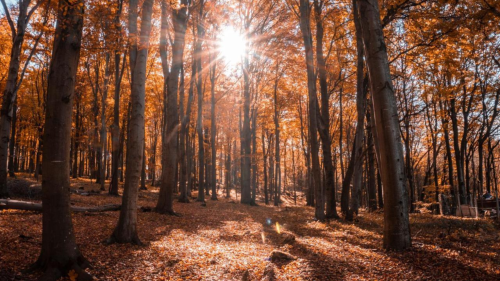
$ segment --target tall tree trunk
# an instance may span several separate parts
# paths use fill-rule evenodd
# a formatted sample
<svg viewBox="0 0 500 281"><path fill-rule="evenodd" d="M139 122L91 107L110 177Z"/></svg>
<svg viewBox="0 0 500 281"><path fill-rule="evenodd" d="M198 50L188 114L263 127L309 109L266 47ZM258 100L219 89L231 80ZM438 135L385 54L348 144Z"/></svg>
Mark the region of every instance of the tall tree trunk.
<svg viewBox="0 0 500 281"><path fill-rule="evenodd" d="M244 80L243 101L243 124L241 132L241 204L252 204L251 191L251 148L250 107L251 102L250 87L250 76L249 74L250 70L248 46L246 45L243 62L243 76ZM248 45L248 39L245 43Z"/></svg>
<svg viewBox="0 0 500 281"><path fill-rule="evenodd" d="M384 249L404 250L411 247L411 241L408 211L408 197L405 184L405 178L403 162L404 158L400 133L396 102L390 72L386 48L384 40L378 5L378 0L358 0L358 10L360 19L366 58L373 98L374 114L379 142L380 167L384 190Z"/></svg>
<svg viewBox="0 0 500 281"><path fill-rule="evenodd" d="M360 16L357 9L357 0L353 0L353 5L354 21L356 29L357 53L357 88L356 92L357 122L355 135L353 161L354 161L353 180L351 195L351 205L349 210L346 215L347 220L353 220L353 213L357 213L359 208L359 198L358 194L360 191L362 182L363 147L364 135L364 123L366 99L366 93L364 83L364 54L362 32L360 20Z"/></svg>
<svg viewBox="0 0 500 281"><path fill-rule="evenodd" d="M318 123L322 146L323 156L323 161L325 176L326 218L339 218L336 209L336 196L334 182L334 168L332 158L330 127L330 107L327 80L326 62L323 53L323 21L322 10L325 3L321 0L314 0L314 7L316 23L316 48L318 72L321 98L321 113Z"/></svg>
<svg viewBox="0 0 500 281"><path fill-rule="evenodd" d="M156 212L162 213L175 214L173 210L173 192L176 188L177 184L176 178L177 166L178 130L179 123L178 106L177 102L178 96L179 77L183 63L186 27L188 18L187 11L187 1L183 0L181 9L172 9L172 17L175 36L172 48L172 62L171 71L168 77L167 98L166 129L163 138L163 148L162 155L163 159L162 164L162 174L160 192L159 198L156 207ZM165 1L161 5L166 5Z"/></svg>
<svg viewBox="0 0 500 281"><path fill-rule="evenodd" d="M117 49L114 54L115 71L114 76L115 82L114 96L114 100L113 123L111 128L112 148L112 172L111 170L112 177L109 192L110 195L118 195L118 177L120 157L120 122L119 118L120 114L120 100L121 82L124 72L126 59L126 55L123 56L123 60L122 65L120 71L120 65L121 55L119 50ZM117 34L121 33L120 15L121 15L123 4L123 0L118 0L118 7L116 15L115 14L114 25L115 25Z"/></svg>
<svg viewBox="0 0 500 281"><path fill-rule="evenodd" d="M70 3L66 1L59 1L56 31L48 81L45 126L44 136L43 165L42 202L43 206L42 249L39 257L35 265L45 271L40 280L55 280L68 274L72 269L78 274L79 280L90 280L93 278L83 270L89 264L81 254L78 248L73 230L72 218L70 210L70 180L69 167L73 103L77 69L80 55L81 40L83 23L83 0L78 0Z"/></svg>
<svg viewBox="0 0 500 281"><path fill-rule="evenodd" d="M217 200L216 179L216 152L217 154L216 147L216 122L215 103L216 105L215 96L216 69L217 63L216 58L211 58L210 76L211 86L211 128L210 132L211 134L210 138L211 146L211 185L212 191L211 200Z"/></svg>
<svg viewBox="0 0 500 281"><path fill-rule="evenodd" d="M309 106L309 139L311 146L312 174L314 190L315 203L315 216L317 220L325 220L324 205L324 199L322 195L321 178L321 173L319 163L319 146L317 136L318 129L317 122L317 116L318 112L317 105L318 104L316 92L316 77L314 69L314 58L310 20L310 15L311 9L308 0L300 0L300 26L304 43L307 71L308 86Z"/></svg>
<svg viewBox="0 0 500 281"><path fill-rule="evenodd" d="M146 68L148 55L149 39L151 28L151 20L152 8L154 0L145 0L142 9L140 34L138 34L137 26L138 16L138 4L137 0L129 0L129 8L130 64L132 74L130 123L128 127L125 186L122 201L122 206L118 223L108 242L141 244L137 232L137 200L142 161L145 132L145 121L144 117L145 109L145 100Z"/></svg>
<svg viewBox="0 0 500 281"><path fill-rule="evenodd" d="M202 69L201 60L202 44L204 33L204 28L201 22L202 18L203 10L202 11L203 6L200 6L199 21L197 28L197 40L195 49L196 71L196 85L198 97L198 104L197 121L196 128L198 136L198 193L197 202L205 202L205 179L207 173L205 171L205 155L204 144L203 121L203 95L204 95L202 87Z"/></svg>

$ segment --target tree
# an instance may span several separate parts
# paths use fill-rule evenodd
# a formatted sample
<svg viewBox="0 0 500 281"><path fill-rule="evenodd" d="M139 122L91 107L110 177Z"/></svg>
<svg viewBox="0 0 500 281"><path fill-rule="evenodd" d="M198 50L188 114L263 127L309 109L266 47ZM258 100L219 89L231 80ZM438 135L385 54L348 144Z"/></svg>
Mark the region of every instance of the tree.
<svg viewBox="0 0 500 281"><path fill-rule="evenodd" d="M189 4L188 0L182 0L180 7L172 7L173 26L175 35L172 50L172 62L171 71L168 77L166 121L166 130L163 136L162 167L162 175L160 193L156 208L157 212L162 213L175 214L173 210L173 192L177 185L176 175L177 169L177 159L178 137L179 116L177 108L179 77L183 63L183 59L185 40L186 27L188 18L187 10Z"/></svg>
<svg viewBox="0 0 500 281"><path fill-rule="evenodd" d="M307 72L308 95L309 99L308 103L309 115L309 139L311 148L312 174L312 184L314 192L315 202L315 216L317 220L325 220L324 206L324 202L322 194L321 181L321 174L319 164L319 159L318 155L319 151L319 147L317 135L318 131L317 118L318 110L317 106L318 104L316 90L316 76L314 68L314 55L310 22L311 7L308 0L300 0L300 26L304 43Z"/></svg>
<svg viewBox="0 0 500 281"><path fill-rule="evenodd" d="M84 4L81 0L71 2L60 0L58 8L57 24L48 80L46 116L45 120L43 162L44 173L42 187L43 216L42 249L35 266L46 271L40 280L55 280L63 276L67 276L71 271L77 274L79 280L89 280L93 278L83 270L88 264L87 260L81 254L76 243L70 210L69 197L70 180L69 176L72 116L76 76L79 59L83 24Z"/></svg>
<svg viewBox="0 0 500 281"><path fill-rule="evenodd" d="M384 190L384 249L403 250L411 247L411 242L408 211L408 198L406 188L403 162L404 158L400 133L396 102L390 72L386 48L384 41L378 2L373 0L357 0L366 59L373 99L374 115L379 146L380 163L381 173Z"/></svg>
<svg viewBox="0 0 500 281"><path fill-rule="evenodd" d="M127 141L127 150L126 175L122 203L122 207L118 223L107 243L123 243L142 244L137 233L137 201L139 184L142 165L143 150L145 134L144 124L145 98L146 68L148 55L149 39L151 28L151 17L154 0L145 0L142 7L141 24L140 34L138 34L137 26L138 16L138 0L129 0L129 53L131 76L132 81L131 86L131 106L130 117Z"/></svg>

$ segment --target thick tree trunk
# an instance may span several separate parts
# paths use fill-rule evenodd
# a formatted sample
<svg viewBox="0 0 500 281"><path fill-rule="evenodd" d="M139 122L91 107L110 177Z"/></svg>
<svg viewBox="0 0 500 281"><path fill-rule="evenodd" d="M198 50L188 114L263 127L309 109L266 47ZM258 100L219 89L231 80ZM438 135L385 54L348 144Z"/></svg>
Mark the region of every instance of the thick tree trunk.
<svg viewBox="0 0 500 281"><path fill-rule="evenodd" d="M151 19L153 0L145 0L142 9L140 36L137 32L138 6L137 0L130 0L129 5L129 10L130 52L130 63L132 75L131 96L131 109L127 140L126 175L124 189L124 193L122 199L122 207L118 223L108 242L141 244L137 232L137 199L143 153L144 138L145 132L144 127L146 69L148 55L149 39L151 28Z"/></svg>
<svg viewBox="0 0 500 281"><path fill-rule="evenodd" d="M73 270L78 274L79 280L89 280L93 278L82 270L89 264L79 251L75 238L70 210L69 194L70 182L69 166L73 102L77 68L79 60L83 22L83 1L79 0L70 3L62 0L59 3L56 31L48 81L45 121L43 160L43 166L44 172L42 186L43 218L42 237L42 248L41 253L35 265L45 271L40 280L55 280L62 276L68 275L69 271Z"/></svg>
<svg viewBox="0 0 500 281"><path fill-rule="evenodd" d="M406 189L403 161L404 158L399 127L397 108L390 72L389 65L378 6L378 0L358 0L358 8L365 49L365 53L373 98L374 114L378 137L381 173L384 189L384 249L404 250L411 247L411 241L408 211L408 197Z"/></svg>

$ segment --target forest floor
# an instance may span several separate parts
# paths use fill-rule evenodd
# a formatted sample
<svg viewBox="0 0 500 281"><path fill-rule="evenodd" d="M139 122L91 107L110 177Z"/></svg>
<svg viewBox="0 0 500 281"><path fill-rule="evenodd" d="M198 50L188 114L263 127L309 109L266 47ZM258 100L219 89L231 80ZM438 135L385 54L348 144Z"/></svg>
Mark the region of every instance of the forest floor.
<svg viewBox="0 0 500 281"><path fill-rule="evenodd" d="M285 202L282 207L241 205L234 199L226 199L220 196L218 201L207 200L205 207L198 202L174 204L174 210L183 216L179 217L139 211L138 216L138 231L144 246L120 245L116 244L107 246L102 243L112 232L118 220L119 212L87 213L74 213L73 217L76 239L81 251L93 266L88 271L98 280L261 280L265 272L274 271L276 280L500 280L500 232L497 224L488 219L464 219L426 214L410 214L413 247L407 251L399 253L382 250L383 212L368 213L361 211L353 224L339 219L323 223L313 220L313 208L303 206L295 206L292 200ZM36 280L40 273L28 274L23 271L37 259L41 247L42 213L14 210L0 211L0 280ZM72 194L71 201L77 206L92 206L121 203L121 197L111 197L104 194L87 196ZM148 191L141 191L139 195L139 206L154 207L158 196L158 188L148 187ZM278 250L294 255L295 260L274 262L269 259L272 250ZM73 181L73 188L83 187L86 191L98 189L97 185L84 179ZM33 193L33 202L40 198ZM13 180L18 184L26 179ZM290 241L291 235L295 235L295 241Z"/></svg>

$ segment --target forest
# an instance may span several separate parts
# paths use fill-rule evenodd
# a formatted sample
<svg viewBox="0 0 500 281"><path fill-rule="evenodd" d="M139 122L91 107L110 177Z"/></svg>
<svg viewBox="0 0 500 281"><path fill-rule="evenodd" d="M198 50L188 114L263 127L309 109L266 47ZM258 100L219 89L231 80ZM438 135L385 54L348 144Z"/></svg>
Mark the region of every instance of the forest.
<svg viewBox="0 0 500 281"><path fill-rule="evenodd" d="M28 0L0 0L0 225L0 280L9 280L268 280L500 280L500 218L498 192L500 180L500 0Z"/></svg>

